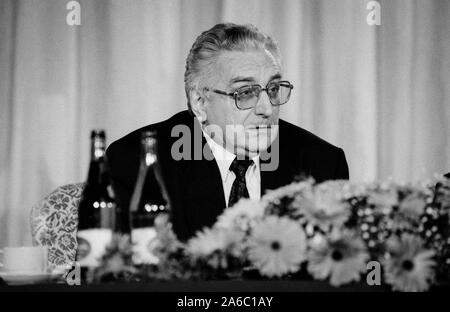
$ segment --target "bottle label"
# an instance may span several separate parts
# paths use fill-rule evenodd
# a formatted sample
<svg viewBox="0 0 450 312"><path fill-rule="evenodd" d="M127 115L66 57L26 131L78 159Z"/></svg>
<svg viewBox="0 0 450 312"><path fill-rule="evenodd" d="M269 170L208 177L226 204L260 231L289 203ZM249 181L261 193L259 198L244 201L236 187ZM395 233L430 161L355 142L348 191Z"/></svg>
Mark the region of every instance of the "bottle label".
<svg viewBox="0 0 450 312"><path fill-rule="evenodd" d="M133 262L136 264L157 264L160 260L154 255L154 250L158 243L157 234L153 227L146 227L144 228L136 228L132 230L133 256Z"/></svg>
<svg viewBox="0 0 450 312"><path fill-rule="evenodd" d="M112 230L104 228L95 228L97 229L80 230L77 234L78 246L77 257L77 261L81 267L98 267L100 264L101 257L105 254L106 248L111 242L112 238Z"/></svg>

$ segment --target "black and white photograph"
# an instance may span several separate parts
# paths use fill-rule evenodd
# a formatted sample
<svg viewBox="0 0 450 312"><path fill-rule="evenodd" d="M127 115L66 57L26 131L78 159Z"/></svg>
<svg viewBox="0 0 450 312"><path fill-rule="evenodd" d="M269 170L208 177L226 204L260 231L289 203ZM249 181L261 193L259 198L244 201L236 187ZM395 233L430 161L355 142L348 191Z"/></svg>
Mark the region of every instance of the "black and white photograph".
<svg viewBox="0 0 450 312"><path fill-rule="evenodd" d="M448 293L450 285L450 0L83 0L0 0L0 293L27 292L145 292L168 309L183 311L250 309L273 311L300 293L323 292L394 293L407 292Z"/></svg>

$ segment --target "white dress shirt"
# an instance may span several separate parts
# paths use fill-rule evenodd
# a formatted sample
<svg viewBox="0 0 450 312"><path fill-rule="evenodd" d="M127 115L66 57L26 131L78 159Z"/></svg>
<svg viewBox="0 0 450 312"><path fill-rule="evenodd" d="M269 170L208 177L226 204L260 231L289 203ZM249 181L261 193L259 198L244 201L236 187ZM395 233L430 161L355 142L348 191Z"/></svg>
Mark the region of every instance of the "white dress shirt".
<svg viewBox="0 0 450 312"><path fill-rule="evenodd" d="M237 175L229 169L231 164L236 157L236 155L228 151L212 139L207 133L203 132L207 142L212 152L220 171L226 205L228 208L228 202L232 186ZM259 200L261 196L261 183L260 168L259 155L252 158L253 164L248 168L245 176L247 189L251 200Z"/></svg>

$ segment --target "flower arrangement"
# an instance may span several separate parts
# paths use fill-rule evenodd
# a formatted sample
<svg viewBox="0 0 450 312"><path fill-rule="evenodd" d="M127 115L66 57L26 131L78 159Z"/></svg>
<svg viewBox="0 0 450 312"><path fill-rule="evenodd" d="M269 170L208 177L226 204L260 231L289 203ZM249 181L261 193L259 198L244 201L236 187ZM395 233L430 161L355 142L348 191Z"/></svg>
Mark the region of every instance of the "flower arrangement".
<svg viewBox="0 0 450 312"><path fill-rule="evenodd" d="M140 279L213 279L245 278L254 274L262 278L283 279L307 277L317 280L324 280L334 286L338 286L360 281L367 273L367 264L371 261L377 261L382 269L382 281L396 291L426 291L434 284L450 280L450 180L436 179L427 183L409 184L387 183L353 184L347 181L330 181L318 184L311 180L298 181L267 193L258 201L243 199L234 206L225 210L213 227L204 229L185 243L178 242L167 217L161 217L156 222L158 245L154 251L159 259L159 264L140 268Z"/></svg>

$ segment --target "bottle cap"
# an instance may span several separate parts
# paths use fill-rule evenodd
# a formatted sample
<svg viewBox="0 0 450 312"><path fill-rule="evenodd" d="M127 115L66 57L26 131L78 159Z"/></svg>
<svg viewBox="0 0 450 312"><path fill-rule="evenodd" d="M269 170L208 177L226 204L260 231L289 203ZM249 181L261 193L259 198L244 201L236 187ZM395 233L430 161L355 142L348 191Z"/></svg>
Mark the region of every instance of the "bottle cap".
<svg viewBox="0 0 450 312"><path fill-rule="evenodd" d="M105 131L102 129L93 129L91 132L91 139L95 137L99 137L105 139L106 135L105 136Z"/></svg>
<svg viewBox="0 0 450 312"><path fill-rule="evenodd" d="M152 137L152 138L156 137L157 133L157 131L155 130L145 130L147 131L143 131L141 135L142 139L144 139Z"/></svg>

